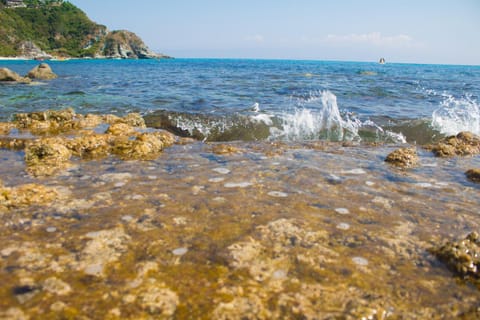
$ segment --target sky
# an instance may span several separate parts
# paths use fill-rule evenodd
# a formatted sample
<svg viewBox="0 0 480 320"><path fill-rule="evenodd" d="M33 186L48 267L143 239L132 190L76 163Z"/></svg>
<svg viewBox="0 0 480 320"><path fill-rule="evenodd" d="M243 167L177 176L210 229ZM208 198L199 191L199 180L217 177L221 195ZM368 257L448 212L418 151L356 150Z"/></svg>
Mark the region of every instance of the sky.
<svg viewBox="0 0 480 320"><path fill-rule="evenodd" d="M69 0L96 22L107 26L111 30L126 29L138 34L152 50L179 58L241 58L264 59L301 59L355 61L378 61L382 56L389 62L480 65L480 0L313 0L116 0Z"/></svg>

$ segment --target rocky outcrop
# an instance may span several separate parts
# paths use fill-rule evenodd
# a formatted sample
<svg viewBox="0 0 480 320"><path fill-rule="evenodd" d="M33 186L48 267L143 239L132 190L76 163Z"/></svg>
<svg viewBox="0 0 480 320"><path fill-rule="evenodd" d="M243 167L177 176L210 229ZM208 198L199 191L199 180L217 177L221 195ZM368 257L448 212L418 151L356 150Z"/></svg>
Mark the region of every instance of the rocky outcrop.
<svg viewBox="0 0 480 320"><path fill-rule="evenodd" d="M415 148L401 148L396 150L389 154L385 160L387 162L393 165L403 168L410 168L416 166L418 163L418 156L416 151Z"/></svg>
<svg viewBox="0 0 480 320"><path fill-rule="evenodd" d="M7 82L26 83L30 83L32 80L26 77L23 77L11 70L7 68L0 68L0 82Z"/></svg>
<svg viewBox="0 0 480 320"><path fill-rule="evenodd" d="M18 54L23 58L28 59L43 59L47 60L52 58L52 56L48 54L37 46L34 42L30 41L23 41L18 44L17 50Z"/></svg>
<svg viewBox="0 0 480 320"><path fill-rule="evenodd" d="M475 155L480 153L480 137L472 133L468 132L461 132L455 136L450 136L444 139L437 144L432 146L428 146L427 148L432 150L433 153L438 157L448 157L457 155L462 156L471 155Z"/></svg>
<svg viewBox="0 0 480 320"><path fill-rule="evenodd" d="M164 56L155 53L148 48L145 44L135 33L125 30L121 30L119 31L115 31L108 33L103 41L103 46L97 54L96 57L116 58L127 59L143 59L160 58Z"/></svg>
<svg viewBox="0 0 480 320"><path fill-rule="evenodd" d="M49 65L45 63L41 63L41 64L37 66L28 72L27 77L31 79L48 80L54 79L58 76L54 73Z"/></svg>

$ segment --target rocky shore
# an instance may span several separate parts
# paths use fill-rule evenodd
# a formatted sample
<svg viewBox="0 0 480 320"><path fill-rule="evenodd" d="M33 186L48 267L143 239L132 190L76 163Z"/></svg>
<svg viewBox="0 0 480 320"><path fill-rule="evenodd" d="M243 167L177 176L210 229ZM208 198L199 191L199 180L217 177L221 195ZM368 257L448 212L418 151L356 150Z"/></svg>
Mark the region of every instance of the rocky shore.
<svg viewBox="0 0 480 320"><path fill-rule="evenodd" d="M204 143L176 137L165 131L147 128L139 113L120 117L112 115L78 114L72 109L17 114L12 121L0 124L0 155L4 164L0 169L0 242L0 280L4 286L0 293L0 319L76 318L81 319L259 319L300 318L304 319L474 318L479 316L478 235L472 232L480 230L478 186L474 177L478 167L479 138L468 133L446 138L436 145L423 148L389 146L353 145L318 141L305 143L263 142ZM451 152L431 152L442 148L455 150Z"/></svg>

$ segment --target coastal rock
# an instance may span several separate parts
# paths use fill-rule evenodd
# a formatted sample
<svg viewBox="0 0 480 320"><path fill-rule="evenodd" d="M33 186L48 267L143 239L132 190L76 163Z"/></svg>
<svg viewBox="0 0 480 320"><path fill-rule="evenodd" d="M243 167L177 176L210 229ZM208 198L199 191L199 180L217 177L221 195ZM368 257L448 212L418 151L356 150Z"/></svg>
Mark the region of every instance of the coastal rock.
<svg viewBox="0 0 480 320"><path fill-rule="evenodd" d="M104 40L104 44L102 50L96 55L99 57L103 56L103 57L123 59L142 59L161 58L162 56L151 51L137 35L132 32L125 30L119 30L108 33Z"/></svg>
<svg viewBox="0 0 480 320"><path fill-rule="evenodd" d="M23 113L15 114L14 121L18 128L23 129L28 129L34 133L52 133L69 130L75 127L75 121L77 120L77 116L74 110L70 108L60 110L48 110L41 112Z"/></svg>
<svg viewBox="0 0 480 320"><path fill-rule="evenodd" d="M480 169L470 169L465 173L468 179L472 181L473 182L480 183Z"/></svg>
<svg viewBox="0 0 480 320"><path fill-rule="evenodd" d="M437 144L432 146L428 146L437 157L448 157L457 155L462 156L480 154L480 137L472 133L468 132L461 132L455 136L450 136L444 139Z"/></svg>
<svg viewBox="0 0 480 320"><path fill-rule="evenodd" d="M69 160L73 153L64 145L64 140L60 138L44 138L35 141L27 146L25 150L25 160L27 167L27 172L35 176L46 176L51 175L60 169L63 169L69 166Z"/></svg>
<svg viewBox="0 0 480 320"><path fill-rule="evenodd" d="M409 168L413 167L417 165L419 161L417 153L415 149L416 148L401 148L396 150L389 154L385 160L387 162L392 164L393 165L404 168Z"/></svg>
<svg viewBox="0 0 480 320"><path fill-rule="evenodd" d="M105 268L108 264L118 261L122 253L126 251L128 242L130 238L122 228L115 228L115 229L96 231L98 232L91 232L85 235L85 238L90 239L79 255L76 269L82 271L88 275L100 277L104 276Z"/></svg>
<svg viewBox="0 0 480 320"><path fill-rule="evenodd" d="M176 310L179 303L179 299L177 294L173 291L166 287L164 284L152 280L145 286L140 288L139 292L137 293L140 304L141 307L150 314L163 317L169 317L173 316Z"/></svg>
<svg viewBox="0 0 480 320"><path fill-rule="evenodd" d="M15 127L12 123L6 123L0 122L0 135L7 135L11 132L9 131Z"/></svg>
<svg viewBox="0 0 480 320"><path fill-rule="evenodd" d="M225 155L237 153L239 152L239 149L234 146L225 144L218 144L213 146L212 147L212 152L216 154L223 155Z"/></svg>
<svg viewBox="0 0 480 320"><path fill-rule="evenodd" d="M19 186L12 188L5 187L0 184L0 208L4 208L8 209L22 207L26 207L34 205L48 205L52 203L59 195L56 189L36 184L28 184Z"/></svg>
<svg viewBox="0 0 480 320"><path fill-rule="evenodd" d="M28 72L27 77L31 79L48 80L49 80L57 78L57 75L54 73L49 65L45 63L41 63Z"/></svg>
<svg viewBox="0 0 480 320"><path fill-rule="evenodd" d="M31 79L24 77L22 77L18 74L11 70L7 68L0 68L0 82L4 82L21 83L30 83Z"/></svg>
<svg viewBox="0 0 480 320"><path fill-rule="evenodd" d="M135 130L131 125L124 123L119 122L119 123L112 124L107 130L106 133L109 134L116 136L129 135L134 134Z"/></svg>
<svg viewBox="0 0 480 320"><path fill-rule="evenodd" d="M151 160L157 157L160 152L165 148L172 145L174 142L174 136L166 132L153 132L151 133L144 133L136 136L135 140L133 140L128 136L120 136L115 139L113 146L112 153L117 155L126 160Z"/></svg>
<svg viewBox="0 0 480 320"><path fill-rule="evenodd" d="M68 149L72 151L74 155L84 159L94 159L106 157L110 153L111 145L111 138L109 135L101 134L88 134L66 141L66 145Z"/></svg>
<svg viewBox="0 0 480 320"><path fill-rule="evenodd" d="M25 59L50 59L53 57L44 51L39 48L34 42L30 41L26 40L28 41L21 41L18 45L16 49L17 53L18 51L18 56L19 56Z"/></svg>
<svg viewBox="0 0 480 320"><path fill-rule="evenodd" d="M440 260L446 264L448 268L457 274L465 278L469 278L480 279L480 236L475 232L471 232L464 240L449 242L439 247L432 250L433 254Z"/></svg>

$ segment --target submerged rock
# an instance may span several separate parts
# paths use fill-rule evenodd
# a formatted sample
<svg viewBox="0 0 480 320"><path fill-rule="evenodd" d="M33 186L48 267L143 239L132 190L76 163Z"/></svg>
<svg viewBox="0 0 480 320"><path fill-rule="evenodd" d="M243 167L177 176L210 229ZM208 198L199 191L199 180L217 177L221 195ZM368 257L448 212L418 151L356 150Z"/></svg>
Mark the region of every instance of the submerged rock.
<svg viewBox="0 0 480 320"><path fill-rule="evenodd" d="M413 167L417 165L419 161L417 153L415 148L401 148L396 150L389 154L385 160L387 162L392 164L393 165L404 168L409 168Z"/></svg>
<svg viewBox="0 0 480 320"><path fill-rule="evenodd" d="M6 208L8 209L20 207L25 207L33 205L47 205L53 202L59 195L55 188L47 187L41 185L35 184L27 184L12 188L5 187L0 183L0 208Z"/></svg>
<svg viewBox="0 0 480 320"><path fill-rule="evenodd" d="M472 232L463 240L455 242L448 242L440 247L432 249L432 253L440 260L446 264L448 268L457 274L465 278L469 278L480 279L480 237L477 232Z"/></svg>
<svg viewBox="0 0 480 320"><path fill-rule="evenodd" d="M468 132L461 132L455 136L451 136L444 139L437 144L432 146L428 146L437 157L448 157L457 155L462 156L480 154L480 137L472 133Z"/></svg>
<svg viewBox="0 0 480 320"><path fill-rule="evenodd" d="M69 166L69 160L73 153L65 146L65 141L60 138L44 138L35 141L27 146L25 150L25 160L27 167L27 172L35 176L46 176L51 175L60 169L63 169Z"/></svg>
<svg viewBox="0 0 480 320"><path fill-rule="evenodd" d="M41 63L28 72L27 77L31 79L48 80L54 79L58 77L57 76L52 70L50 66L46 63Z"/></svg>
<svg viewBox="0 0 480 320"><path fill-rule="evenodd" d="M473 182L480 183L480 169L470 169L465 173L468 179L472 181Z"/></svg>
<svg viewBox="0 0 480 320"><path fill-rule="evenodd" d="M30 83L31 79L24 77L21 76L15 72L7 68L0 68L0 82L4 82L21 83Z"/></svg>

